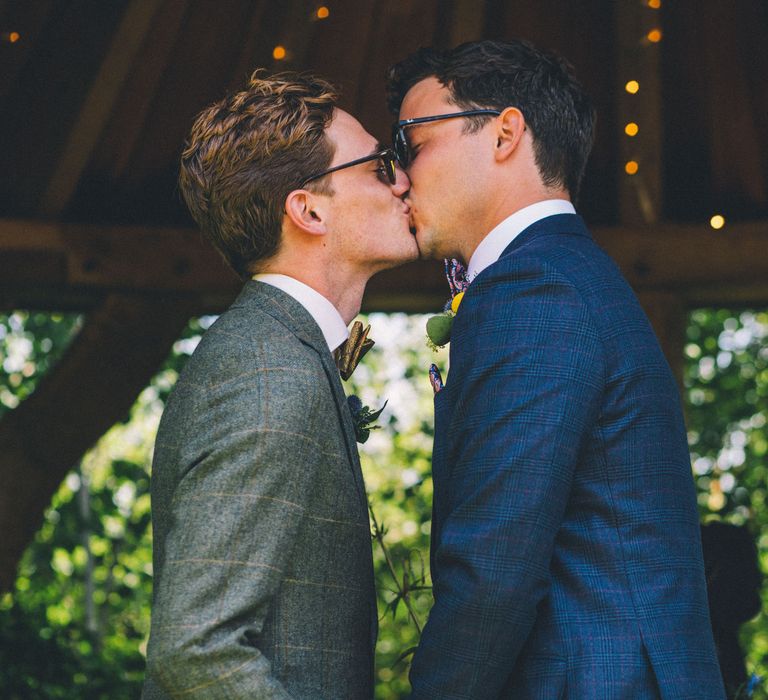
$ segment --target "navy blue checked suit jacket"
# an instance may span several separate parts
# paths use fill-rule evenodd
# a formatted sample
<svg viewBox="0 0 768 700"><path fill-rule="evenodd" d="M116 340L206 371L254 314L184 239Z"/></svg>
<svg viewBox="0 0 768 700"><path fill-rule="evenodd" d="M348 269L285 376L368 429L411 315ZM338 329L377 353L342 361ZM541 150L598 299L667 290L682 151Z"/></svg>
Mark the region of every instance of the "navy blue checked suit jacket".
<svg viewBox="0 0 768 700"><path fill-rule="evenodd" d="M413 698L616 699L672 698L719 699L724 697L709 621L695 493L678 391L666 361L638 301L612 261L597 247L578 215L557 215L540 220L521 233L495 262L474 279L455 318L450 349L450 373L444 389L435 395L435 422L432 569L435 602L411 667Z"/></svg>

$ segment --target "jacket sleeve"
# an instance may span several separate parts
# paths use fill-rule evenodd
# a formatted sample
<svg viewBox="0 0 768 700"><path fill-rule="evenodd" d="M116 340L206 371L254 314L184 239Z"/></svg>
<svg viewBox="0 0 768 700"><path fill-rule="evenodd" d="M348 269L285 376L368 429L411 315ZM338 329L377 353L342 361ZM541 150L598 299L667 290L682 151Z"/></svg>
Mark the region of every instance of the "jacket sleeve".
<svg viewBox="0 0 768 700"><path fill-rule="evenodd" d="M551 554L567 503L579 452L592 423L597 419L604 378L601 348L590 312L571 283L542 262L522 258L504 272L489 272L472 283L455 320L451 343L451 367L446 387L436 395L436 431L433 473L435 488L432 571L435 600L411 669L413 698L499 698L535 621L537 605L549 592Z"/></svg>
<svg viewBox="0 0 768 700"><path fill-rule="evenodd" d="M312 382L296 386L296 371L277 369L223 382L196 394L197 402L186 415L191 423L185 430L188 446L158 444L155 451L169 449L181 455L181 477L167 506L170 525L164 539L162 576L156 584L150 645L148 651L148 675L171 696L194 700L253 698L284 700L291 696L272 674L271 664L260 649L260 636L291 556L322 460L314 431Z"/></svg>

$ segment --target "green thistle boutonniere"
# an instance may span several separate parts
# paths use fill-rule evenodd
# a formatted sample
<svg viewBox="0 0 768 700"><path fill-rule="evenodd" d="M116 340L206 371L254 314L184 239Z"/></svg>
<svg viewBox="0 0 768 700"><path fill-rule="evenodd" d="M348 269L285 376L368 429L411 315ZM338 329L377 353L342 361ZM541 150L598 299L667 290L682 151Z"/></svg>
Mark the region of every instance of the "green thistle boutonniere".
<svg viewBox="0 0 768 700"><path fill-rule="evenodd" d="M449 308L442 313L431 317L427 320L426 326L427 338L427 344L432 350L436 351L450 342L453 321L463 298L464 291L457 293L452 299Z"/></svg>
<svg viewBox="0 0 768 700"><path fill-rule="evenodd" d="M355 429L356 440L360 443L365 443L369 436L371 430L380 429L381 426L376 425L372 425L379 417L386 406L387 400L379 410L373 411L367 406L364 406L359 398L354 395L347 397L347 403L352 416Z"/></svg>

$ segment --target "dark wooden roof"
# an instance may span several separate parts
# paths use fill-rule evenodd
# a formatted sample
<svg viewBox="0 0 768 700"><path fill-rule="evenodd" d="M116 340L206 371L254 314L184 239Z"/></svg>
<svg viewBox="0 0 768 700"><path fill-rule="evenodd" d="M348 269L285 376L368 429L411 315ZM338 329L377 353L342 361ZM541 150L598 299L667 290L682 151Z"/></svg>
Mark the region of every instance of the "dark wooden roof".
<svg viewBox="0 0 768 700"><path fill-rule="evenodd" d="M565 54L594 98L600 115L597 141L584 186L580 209L592 224L620 224L617 180L623 175L619 145L624 136L616 105L629 74L619 75L617 28L622 5L641 5L639 0L440 1L434 0L326 0L330 16L319 21L314 13L322 3L303 0L133 0L87 1L13 0L0 3L0 33L18 32L19 40L0 42L0 127L4 140L0 204L2 216L99 223L176 226L192 225L176 193L178 151L196 113L205 105L241 85L254 67L311 69L329 77L343 88L343 106L356 114L375 135L386 138L389 120L383 104L383 74L388 64L424 44L447 45L467 38L523 36ZM658 10L646 9L646 26L637 26L637 45L643 49L643 30L661 26L660 56L663 204L660 218L705 223L714 211L724 211L729 221L768 217L768 6L763 0L667 2ZM288 58L279 62L271 56L275 45L284 45Z"/></svg>
<svg viewBox="0 0 768 700"><path fill-rule="evenodd" d="M630 223L675 222L706 226L711 214L722 213L729 224L768 219L768 9L764 0L663 2L658 10L639 0L516 0L327 0L328 18L316 17L321 3L304 0L112 0L100 3L84 0L0 1L0 131L4 136L0 189L0 217L25 221L29 226L42 222L191 229L192 223L178 195L176 184L179 151L195 114L205 105L242 85L254 67L312 69L330 78L343 88L342 106L356 114L372 133L385 140L390 119L384 108L383 77L386 66L424 44L446 46L477 37L524 37L565 54L594 98L599 114L597 139L583 188L579 209L592 226L617 227ZM644 218L621 202L633 187L653 202L652 216ZM622 168L627 159L637 159L641 170L632 182ZM627 80L642 77L640 92L630 96L622 89ZM622 130L628 119L639 122L640 133L632 140ZM646 36L655 26L662 29L662 40L654 45ZM274 60L273 48L285 46L286 59Z"/></svg>

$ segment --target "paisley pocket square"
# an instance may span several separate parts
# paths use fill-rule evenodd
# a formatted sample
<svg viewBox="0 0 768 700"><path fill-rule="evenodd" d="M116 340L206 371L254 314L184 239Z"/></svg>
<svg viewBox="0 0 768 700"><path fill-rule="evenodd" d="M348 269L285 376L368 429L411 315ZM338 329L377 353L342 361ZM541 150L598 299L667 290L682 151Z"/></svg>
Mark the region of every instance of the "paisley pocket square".
<svg viewBox="0 0 768 700"><path fill-rule="evenodd" d="M432 364L429 369L429 379L435 394L442 390L444 386L440 371L436 365Z"/></svg>

